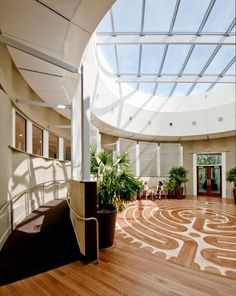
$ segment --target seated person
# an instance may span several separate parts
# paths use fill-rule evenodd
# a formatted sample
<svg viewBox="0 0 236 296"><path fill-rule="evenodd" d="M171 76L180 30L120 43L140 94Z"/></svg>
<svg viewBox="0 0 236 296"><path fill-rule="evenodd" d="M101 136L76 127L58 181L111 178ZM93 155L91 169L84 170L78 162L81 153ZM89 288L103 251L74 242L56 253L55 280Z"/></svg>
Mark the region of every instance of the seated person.
<svg viewBox="0 0 236 296"><path fill-rule="evenodd" d="M160 200L161 198L161 196L164 190L163 186L163 182L161 181L159 181L157 189L157 196Z"/></svg>
<svg viewBox="0 0 236 296"><path fill-rule="evenodd" d="M152 201L154 198L154 191L148 184L146 180L144 183L144 193L147 200L147 196L149 196L150 194Z"/></svg>

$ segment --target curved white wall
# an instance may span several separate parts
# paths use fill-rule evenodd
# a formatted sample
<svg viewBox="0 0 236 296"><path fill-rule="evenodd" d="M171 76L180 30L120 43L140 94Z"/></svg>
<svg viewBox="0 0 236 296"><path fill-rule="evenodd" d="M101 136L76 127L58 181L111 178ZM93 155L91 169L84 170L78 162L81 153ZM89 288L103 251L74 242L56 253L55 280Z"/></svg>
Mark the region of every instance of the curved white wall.
<svg viewBox="0 0 236 296"><path fill-rule="evenodd" d="M181 136L179 137L189 136L206 135L231 131L235 130L235 119L236 115L235 104L235 86L230 86L217 91L213 91L199 95L167 98L161 97L154 97L148 98L148 95L140 92L129 92L129 94L123 95L119 86L115 79L107 76L97 64L97 58L95 52L95 48L91 43L86 60L87 75L85 79L86 83L86 89L90 91L87 95L91 95L91 110L102 121L116 128L122 129L129 132L157 136ZM220 116L224 119L219 121Z"/></svg>

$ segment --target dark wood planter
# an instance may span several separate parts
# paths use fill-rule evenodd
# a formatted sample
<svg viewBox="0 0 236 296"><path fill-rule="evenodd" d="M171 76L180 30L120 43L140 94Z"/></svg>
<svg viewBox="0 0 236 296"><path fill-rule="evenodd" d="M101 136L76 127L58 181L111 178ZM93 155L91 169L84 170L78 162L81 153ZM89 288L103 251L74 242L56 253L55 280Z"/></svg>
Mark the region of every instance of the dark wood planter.
<svg viewBox="0 0 236 296"><path fill-rule="evenodd" d="M183 193L184 189L183 186L178 186L177 188L176 186L175 193L175 198L178 199L182 199L183 197Z"/></svg>
<svg viewBox="0 0 236 296"><path fill-rule="evenodd" d="M170 199L173 199L174 197L174 191L168 191L168 195L166 196Z"/></svg>
<svg viewBox="0 0 236 296"><path fill-rule="evenodd" d="M97 211L97 216L99 224L99 247L100 249L107 248L111 247L113 245L115 232L115 226L116 222L117 210L113 208L114 209L109 209L105 208Z"/></svg>
<svg viewBox="0 0 236 296"><path fill-rule="evenodd" d="M236 187L234 187L233 190L234 205L235 203L236 205Z"/></svg>

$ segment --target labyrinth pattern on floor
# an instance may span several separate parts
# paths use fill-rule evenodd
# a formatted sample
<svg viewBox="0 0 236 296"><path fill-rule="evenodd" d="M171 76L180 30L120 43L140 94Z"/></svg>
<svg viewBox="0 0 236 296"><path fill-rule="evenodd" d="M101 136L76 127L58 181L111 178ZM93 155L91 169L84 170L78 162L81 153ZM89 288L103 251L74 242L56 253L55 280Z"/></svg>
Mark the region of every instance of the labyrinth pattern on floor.
<svg viewBox="0 0 236 296"><path fill-rule="evenodd" d="M122 213L118 215L116 230L116 234L140 248L144 248L155 256L162 258L183 266L195 269L200 269L209 272L216 273L229 278L236 278L236 206L227 204L195 201L187 200L177 200L147 201L142 200L129 205Z"/></svg>

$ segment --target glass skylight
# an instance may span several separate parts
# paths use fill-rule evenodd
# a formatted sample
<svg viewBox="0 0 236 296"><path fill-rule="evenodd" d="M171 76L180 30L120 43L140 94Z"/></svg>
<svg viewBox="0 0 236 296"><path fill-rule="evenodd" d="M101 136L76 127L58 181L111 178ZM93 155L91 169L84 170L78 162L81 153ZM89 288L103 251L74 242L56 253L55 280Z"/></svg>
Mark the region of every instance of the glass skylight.
<svg viewBox="0 0 236 296"><path fill-rule="evenodd" d="M196 0L198 1L181 0L179 8L174 27L174 32L196 32L199 28L199 20L203 19L206 10L210 3L210 0Z"/></svg>
<svg viewBox="0 0 236 296"><path fill-rule="evenodd" d="M174 11L175 5L176 0L147 0L146 3L145 11L144 26L144 31L147 32L167 32L169 29L171 23L172 15Z"/></svg>
<svg viewBox="0 0 236 296"><path fill-rule="evenodd" d="M141 69L141 74L155 73L159 73L158 72L160 68L163 54L165 46L163 45L142 45L142 50Z"/></svg>
<svg viewBox="0 0 236 296"><path fill-rule="evenodd" d="M217 89L217 84L222 85L235 83L235 0L128 0L117 0L110 11L106 15L97 29L98 56L103 67L108 75L115 75L122 88L127 89L126 84L132 85L136 89L151 95L162 96L183 96L206 92L212 89Z"/></svg>

